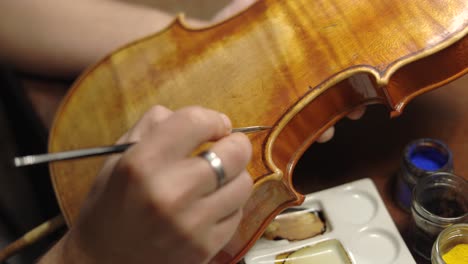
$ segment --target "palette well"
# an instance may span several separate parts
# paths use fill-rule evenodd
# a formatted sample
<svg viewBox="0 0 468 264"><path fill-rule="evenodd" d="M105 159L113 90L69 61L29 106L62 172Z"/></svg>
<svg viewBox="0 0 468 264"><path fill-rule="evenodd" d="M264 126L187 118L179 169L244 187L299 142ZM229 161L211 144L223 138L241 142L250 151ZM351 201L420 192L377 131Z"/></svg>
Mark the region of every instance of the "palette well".
<svg viewBox="0 0 468 264"><path fill-rule="evenodd" d="M306 195L304 203L298 208L309 211L321 211L325 218L327 228L323 234L303 240L291 241L285 239L277 240L268 240L261 237L245 256L244 260L245 264L294 263L325 263L321 261L315 261L321 257L328 257L337 261L332 263L347 264L351 263L356 264L411 264L416 263L403 240L389 214L374 184L371 179L366 178L322 191Z"/></svg>

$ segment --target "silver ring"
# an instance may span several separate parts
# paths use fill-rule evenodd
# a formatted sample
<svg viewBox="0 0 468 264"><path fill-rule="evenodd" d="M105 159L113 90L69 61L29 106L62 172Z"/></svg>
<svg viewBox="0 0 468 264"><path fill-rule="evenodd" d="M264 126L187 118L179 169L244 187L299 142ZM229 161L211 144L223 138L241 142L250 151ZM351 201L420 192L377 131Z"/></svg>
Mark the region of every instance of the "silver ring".
<svg viewBox="0 0 468 264"><path fill-rule="evenodd" d="M198 155L207 161L216 174L217 180L217 188L220 188L225 182L225 174L224 167L223 167L221 159L214 152L207 150L209 151L204 151Z"/></svg>

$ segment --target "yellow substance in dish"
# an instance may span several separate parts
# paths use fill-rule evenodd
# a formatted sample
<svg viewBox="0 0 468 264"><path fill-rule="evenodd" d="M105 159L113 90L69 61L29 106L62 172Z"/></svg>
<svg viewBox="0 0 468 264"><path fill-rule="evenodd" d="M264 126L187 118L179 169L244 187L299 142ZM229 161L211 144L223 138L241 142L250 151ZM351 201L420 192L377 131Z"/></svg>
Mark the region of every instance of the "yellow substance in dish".
<svg viewBox="0 0 468 264"><path fill-rule="evenodd" d="M459 244L454 247L448 252L442 256L443 260L448 264L467 264L468 262L468 244Z"/></svg>

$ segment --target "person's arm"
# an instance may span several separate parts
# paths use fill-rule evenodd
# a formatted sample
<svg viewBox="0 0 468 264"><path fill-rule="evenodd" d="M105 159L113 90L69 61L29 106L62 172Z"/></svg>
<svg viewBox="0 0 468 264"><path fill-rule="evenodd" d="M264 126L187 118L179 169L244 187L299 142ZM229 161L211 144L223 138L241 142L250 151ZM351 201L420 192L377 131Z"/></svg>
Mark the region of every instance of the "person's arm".
<svg viewBox="0 0 468 264"><path fill-rule="evenodd" d="M66 78L74 77L85 68L113 50L129 42L158 31L167 26L173 19L173 15L165 13L159 10L118 1L110 1L82 0L78 1L46 0L38 1L30 0L28 1L0 1L0 62L8 63L23 71L44 76Z"/></svg>
<svg viewBox="0 0 468 264"><path fill-rule="evenodd" d="M181 0L151 0L144 4L140 1L102 0L83 0L77 1L55 0L24 0L20 1L0 1L0 63L8 63L25 72L51 77L68 78L73 78L85 68L116 49L130 42L157 32L166 27L175 19L176 14L186 13L186 22L193 27L203 27L228 18L253 4L257 0L235 0L221 3L217 0L195 0L191 1Z"/></svg>

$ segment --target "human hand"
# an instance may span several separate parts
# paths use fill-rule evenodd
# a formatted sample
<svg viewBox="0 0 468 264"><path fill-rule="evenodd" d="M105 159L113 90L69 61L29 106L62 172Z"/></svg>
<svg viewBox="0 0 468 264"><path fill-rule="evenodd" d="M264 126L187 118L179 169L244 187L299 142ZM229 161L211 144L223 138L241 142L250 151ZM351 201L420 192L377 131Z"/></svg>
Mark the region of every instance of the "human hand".
<svg viewBox="0 0 468 264"><path fill-rule="evenodd" d="M322 143L329 141L334 135L335 129L333 125L332 127L328 128L317 140L317 142ZM361 107L353 111L347 115L348 118L352 120L356 120L361 118L364 115L365 111L365 107Z"/></svg>
<svg viewBox="0 0 468 264"><path fill-rule="evenodd" d="M153 107L119 142L138 142L121 156L114 156L108 159L99 175L95 184L75 225L61 242L61 248L67 257L66 264L76 259L83 263L152 263L156 262L169 263L204 263L213 257L230 239L239 224L242 214L241 208L250 196L252 188L252 180L245 168L251 156L251 146L247 137L240 133L230 134L231 126L229 119L217 112L199 107L189 107L173 112L161 106ZM208 141L217 141L209 148L221 158L228 182L217 190L216 175L205 159L191 155L198 146Z"/></svg>

